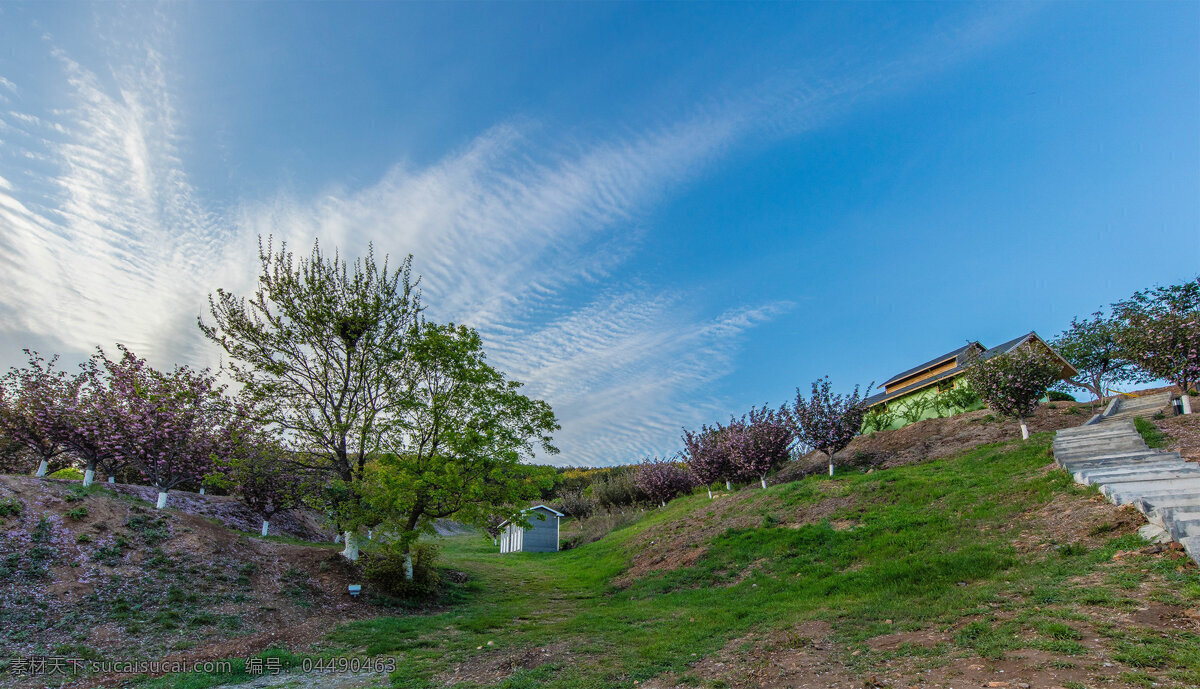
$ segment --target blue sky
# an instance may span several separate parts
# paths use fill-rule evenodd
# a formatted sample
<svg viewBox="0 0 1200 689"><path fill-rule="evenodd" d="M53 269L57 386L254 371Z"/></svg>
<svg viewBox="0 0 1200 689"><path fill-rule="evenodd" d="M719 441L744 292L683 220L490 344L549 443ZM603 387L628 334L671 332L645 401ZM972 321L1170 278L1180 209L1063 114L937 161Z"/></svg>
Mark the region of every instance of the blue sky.
<svg viewBox="0 0 1200 689"><path fill-rule="evenodd" d="M1032 329L1050 337L1079 316L1142 288L1200 274L1200 5L1193 3L948 3L640 4L192 3L150 4L0 3L0 366L20 363L22 346L79 359L95 346L125 342L159 365L220 363L194 325L217 286L245 293L254 285L254 238L267 232L304 247L315 238L358 254L371 242L392 255L414 254L432 316L479 327L494 361L554 406L561 420L559 464L618 464L677 450L679 429L782 401L824 374L841 390L876 381L974 338L992 345Z"/></svg>

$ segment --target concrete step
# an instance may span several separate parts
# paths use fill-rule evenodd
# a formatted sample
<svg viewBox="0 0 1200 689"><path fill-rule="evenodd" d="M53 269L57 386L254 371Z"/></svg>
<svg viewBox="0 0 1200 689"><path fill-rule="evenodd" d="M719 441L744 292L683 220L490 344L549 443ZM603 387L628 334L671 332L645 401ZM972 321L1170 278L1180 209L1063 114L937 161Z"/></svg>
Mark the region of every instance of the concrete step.
<svg viewBox="0 0 1200 689"><path fill-rule="evenodd" d="M1146 497L1136 501L1136 506L1149 520L1160 524L1176 513L1187 515L1193 512L1200 513L1200 493L1185 493L1159 496Z"/></svg>
<svg viewBox="0 0 1200 689"><path fill-rule="evenodd" d="M1164 453L1148 450L1147 451L1118 455L1108 455L1063 459L1059 461L1059 465L1080 468L1131 465L1159 461L1182 461L1178 453Z"/></svg>
<svg viewBox="0 0 1200 689"><path fill-rule="evenodd" d="M1191 536L1181 540L1180 542L1183 546L1187 554L1198 564L1200 564L1200 536Z"/></svg>
<svg viewBox="0 0 1200 689"><path fill-rule="evenodd" d="M1179 478L1177 479L1155 479L1143 481L1123 481L1107 483L1100 486L1100 491L1113 502L1117 504L1126 504L1153 494L1159 494L1171 491L1187 492L1200 491L1200 478Z"/></svg>
<svg viewBox="0 0 1200 689"><path fill-rule="evenodd" d="M1200 479L1200 471L1185 471L1185 472L1165 470L1159 471L1154 470L1138 473L1119 475L1085 477L1076 481L1085 485L1100 485L1103 492L1104 487L1122 483L1179 480Z"/></svg>
<svg viewBox="0 0 1200 689"><path fill-rule="evenodd" d="M1056 439L1061 438L1068 438L1083 437L1094 434L1101 434L1111 432L1122 426L1126 426L1130 432L1137 432L1132 422L1124 422L1126 423L1096 424L1059 430L1056 434Z"/></svg>
<svg viewBox="0 0 1200 689"><path fill-rule="evenodd" d="M1074 459L1084 459L1097 456L1110 456L1124 454L1144 453L1151 450L1143 442L1121 442L1108 444L1102 446L1074 449L1057 449L1053 452L1057 458L1066 461Z"/></svg>
<svg viewBox="0 0 1200 689"><path fill-rule="evenodd" d="M1200 475L1200 467L1180 462L1178 463L1169 463L1142 465L1130 467L1116 467L1097 469L1086 469L1077 471L1072 474L1076 481L1082 483L1111 482L1129 477L1141 477L1149 475Z"/></svg>
<svg viewBox="0 0 1200 689"><path fill-rule="evenodd" d="M1170 516L1164 517L1162 525L1171 536L1173 540L1181 541L1187 537L1200 535L1200 512L1193 512L1191 513L1172 513Z"/></svg>
<svg viewBox="0 0 1200 689"><path fill-rule="evenodd" d="M1084 427L1085 431L1069 434L1059 430L1055 437L1055 444L1060 444L1066 442L1077 442L1117 436L1123 433L1127 434L1137 432L1132 423L1126 425L1113 423L1115 424L1100 424Z"/></svg>
<svg viewBox="0 0 1200 689"><path fill-rule="evenodd" d="M1055 453L1055 457L1059 464L1065 465L1086 462L1096 462L1112 460L1127 461L1136 461L1143 458L1150 457L1160 454L1147 448L1131 450L1120 450L1112 452L1100 452L1093 454L1065 454Z"/></svg>

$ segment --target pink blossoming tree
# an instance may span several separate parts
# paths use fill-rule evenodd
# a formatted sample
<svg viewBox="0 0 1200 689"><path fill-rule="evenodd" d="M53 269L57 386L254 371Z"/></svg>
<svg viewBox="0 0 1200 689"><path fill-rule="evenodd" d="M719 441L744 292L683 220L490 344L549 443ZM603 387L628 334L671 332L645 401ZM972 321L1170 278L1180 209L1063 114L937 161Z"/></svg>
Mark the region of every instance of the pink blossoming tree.
<svg viewBox="0 0 1200 689"><path fill-rule="evenodd" d="M36 352L26 349L28 364L23 368L12 368L0 381L0 432L9 439L26 447L40 461L35 473L38 477L46 475L52 461L61 456L67 448L61 440L62 417L65 401L71 397L74 380L60 369L56 369L57 355L47 361Z"/></svg>
<svg viewBox="0 0 1200 689"><path fill-rule="evenodd" d="M711 484L718 481L725 480L727 489L731 488L729 482L735 471L730 456L730 445L724 438L728 430L718 425L712 427L705 425L698 431L694 432L685 429L683 435L684 450L683 457L689 469L700 484L705 485L710 499L712 498Z"/></svg>
<svg viewBox="0 0 1200 689"><path fill-rule="evenodd" d="M834 455L846 447L860 431L866 411L865 401L873 384L861 395L857 385L851 395L832 394L828 376L812 383L811 394L807 400L798 388L792 412L795 436L803 445L826 454L829 459L829 476L834 474Z"/></svg>
<svg viewBox="0 0 1200 689"><path fill-rule="evenodd" d="M1200 278L1182 284L1156 288L1136 293L1129 299L1114 305L1114 310L1124 323L1117 333L1117 340L1127 358L1152 377L1164 379L1178 386L1183 394L1184 413L1192 413L1188 393L1200 380Z"/></svg>
<svg viewBox="0 0 1200 689"><path fill-rule="evenodd" d="M1018 421L1023 439L1028 439L1029 434L1025 419L1033 413L1041 399L1046 396L1049 388L1063 378L1064 370L1063 362L1037 343L1030 341L1009 352L984 359L978 355L966 365L965 376L973 390L977 392L990 409L1004 416Z"/></svg>
<svg viewBox="0 0 1200 689"><path fill-rule="evenodd" d="M646 461L637 467L635 474L635 482L641 490L664 507L669 500L689 492L696 486L696 479L686 467L679 462L655 457Z"/></svg>
<svg viewBox="0 0 1200 689"><path fill-rule="evenodd" d="M185 366L178 366L170 373L158 372L122 345L122 358L114 362L102 352L98 355L107 373L111 391L119 402L119 418L116 423L116 433L112 440L116 457L133 465L145 479L158 490L157 508L165 507L168 490L183 484L198 485L232 447L220 440L230 424L243 423L232 410L232 405L224 396L214 377L208 370L196 371Z"/></svg>
<svg viewBox="0 0 1200 689"><path fill-rule="evenodd" d="M778 411L765 406L760 409L755 408L740 419L731 421L725 439L728 446L728 455L739 476L746 478L759 478L762 489L766 489L765 476L788 461L790 448L795 438L792 422L788 410L782 406Z"/></svg>

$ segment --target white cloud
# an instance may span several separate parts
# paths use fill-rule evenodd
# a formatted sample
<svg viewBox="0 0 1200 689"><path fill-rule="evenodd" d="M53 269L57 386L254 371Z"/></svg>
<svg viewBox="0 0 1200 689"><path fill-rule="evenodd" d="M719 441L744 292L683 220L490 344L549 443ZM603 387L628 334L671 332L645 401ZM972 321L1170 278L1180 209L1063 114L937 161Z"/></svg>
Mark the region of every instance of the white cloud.
<svg viewBox="0 0 1200 689"><path fill-rule="evenodd" d="M0 331L55 338L77 352L121 341L159 362L214 363L214 352L202 340L193 320L217 286L247 294L256 274L256 236L271 234L305 251L315 236L349 255L362 254L368 242L394 256L413 252L433 316L481 328L494 361L553 405L562 422L560 462L571 464L611 464L673 449L681 427L725 415L721 400L705 391L736 366L737 343L746 331L778 314L787 304L746 305L719 315L705 314L679 287L645 284L611 287L613 273L637 250L644 213L748 134L792 133L815 125L884 84L939 66L978 34L939 47L938 60L922 55L858 74L838 73L783 79L640 134L567 142L533 138L518 122L498 125L435 164L419 170L399 163L376 183L360 188L330 188L312 198L247 199L223 217L208 209L185 172L181 142L186 113L176 112L166 32L155 30L103 69L90 70L56 49L75 107L64 113L8 113L6 128L41 146L0 143L0 165L21 157L54 167L43 192L12 177L0 183ZM18 86L0 78L0 86L16 94Z"/></svg>

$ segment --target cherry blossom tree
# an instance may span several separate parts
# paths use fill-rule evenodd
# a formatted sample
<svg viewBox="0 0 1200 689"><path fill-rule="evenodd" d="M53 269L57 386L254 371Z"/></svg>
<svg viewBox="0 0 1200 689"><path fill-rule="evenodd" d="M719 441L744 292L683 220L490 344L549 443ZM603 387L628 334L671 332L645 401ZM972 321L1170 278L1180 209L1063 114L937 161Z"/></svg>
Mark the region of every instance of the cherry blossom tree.
<svg viewBox="0 0 1200 689"><path fill-rule="evenodd" d="M768 473L788 461L790 448L795 438L789 411L783 407L777 410L765 406L760 409L754 408L740 419L731 421L725 436L730 461L740 476L759 478L762 489L766 488L765 478Z"/></svg>
<svg viewBox="0 0 1200 689"><path fill-rule="evenodd" d="M116 362L100 351L99 358L107 373L111 392L118 401L118 417L112 439L115 457L132 464L146 480L158 490L157 509L165 506L169 489L186 483L200 484L213 467L232 447L222 440L230 424L245 423L234 412L212 373L206 369L198 371L179 365L170 373L156 371L124 346L118 346L123 355Z"/></svg>
<svg viewBox="0 0 1200 689"><path fill-rule="evenodd" d="M1125 356L1153 378L1161 378L1178 386L1183 394L1184 413L1191 413L1191 402L1188 394L1200 379L1200 278L1179 284L1140 291L1125 301L1114 304L1113 308L1124 324L1117 332L1117 340Z"/></svg>
<svg viewBox="0 0 1200 689"><path fill-rule="evenodd" d="M63 396L61 412L56 431L60 440L72 454L85 463L83 486L92 485L97 467L103 469L111 482L115 482L115 475L121 464L117 454L117 439L120 435L121 403L110 389L102 354L98 354L81 366L81 370L69 387L69 394Z"/></svg>
<svg viewBox="0 0 1200 689"><path fill-rule="evenodd" d="M834 474L834 455L846 447L861 430L866 409L865 400L874 384L872 383L861 396L857 384L851 395L832 394L830 380L826 377L813 382L810 397L806 400L798 388L791 416L794 424L795 437L806 446L825 453L829 459L829 476Z"/></svg>
<svg viewBox="0 0 1200 689"><path fill-rule="evenodd" d="M685 429L683 435L684 450L683 457L689 469L699 482L705 485L710 499L712 498L711 483L725 479L728 490L730 488L729 481L734 472L733 464L730 459L729 445L725 440L726 430L719 425L712 427L705 425L698 431L694 432Z"/></svg>
<svg viewBox="0 0 1200 689"><path fill-rule="evenodd" d="M1098 401L1104 399L1107 386L1120 381L1132 381L1138 379L1138 375L1131 361L1125 357L1117 337L1123 324L1118 317L1108 316L1099 311L1087 319L1072 319L1070 327L1058 336L1052 343L1053 348L1076 368L1078 376L1066 379L1067 384L1090 391Z"/></svg>
<svg viewBox="0 0 1200 689"><path fill-rule="evenodd" d="M967 362L964 374L972 389L978 393L990 409L1004 416L1018 421L1023 439L1028 439L1029 433L1025 419L1033 413L1041 399L1045 397L1050 387L1063 379L1064 363L1043 347L1031 341L1024 344L1012 351L985 359L978 355Z"/></svg>
<svg viewBox="0 0 1200 689"><path fill-rule="evenodd" d="M25 349L29 364L23 368L13 367L0 381L0 432L9 439L26 447L40 461L35 473L38 477L46 475L52 461L61 456L67 448L61 440L61 433L64 402L71 397L74 380L61 369L56 368L58 356L46 360L34 351Z"/></svg>
<svg viewBox="0 0 1200 689"><path fill-rule="evenodd" d="M278 513L301 506L311 479L292 459L290 454L278 440L263 432L244 427L229 432L226 442L233 444L217 467L218 473L211 482L235 492L240 501L262 519L261 536L268 536L270 520Z"/></svg>
<svg viewBox="0 0 1200 689"><path fill-rule="evenodd" d="M640 489L653 499L659 501L661 506L665 507L667 501L692 490L696 485L696 477L680 462L655 457L640 464L635 471L635 482Z"/></svg>

